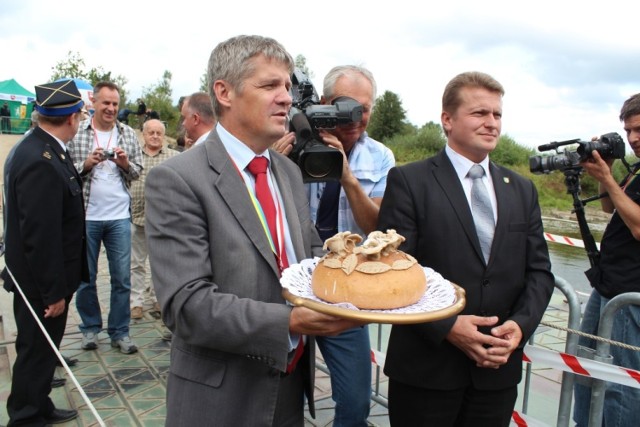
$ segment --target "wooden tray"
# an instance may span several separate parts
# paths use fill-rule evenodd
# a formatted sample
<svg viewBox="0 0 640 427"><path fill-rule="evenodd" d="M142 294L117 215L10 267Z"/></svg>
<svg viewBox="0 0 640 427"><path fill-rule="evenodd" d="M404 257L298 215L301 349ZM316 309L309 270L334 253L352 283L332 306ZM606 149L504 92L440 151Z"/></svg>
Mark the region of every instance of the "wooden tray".
<svg viewBox="0 0 640 427"><path fill-rule="evenodd" d="M326 314L348 319L362 321L372 323L397 324L410 324L432 322L454 316L462 311L466 302L464 289L455 284L451 283L455 290L455 300L451 305L437 310L430 311L406 313L388 312L384 310L357 310L340 307L329 303L324 303L295 295L286 289L283 289L283 295L286 300L295 306L301 306Z"/></svg>

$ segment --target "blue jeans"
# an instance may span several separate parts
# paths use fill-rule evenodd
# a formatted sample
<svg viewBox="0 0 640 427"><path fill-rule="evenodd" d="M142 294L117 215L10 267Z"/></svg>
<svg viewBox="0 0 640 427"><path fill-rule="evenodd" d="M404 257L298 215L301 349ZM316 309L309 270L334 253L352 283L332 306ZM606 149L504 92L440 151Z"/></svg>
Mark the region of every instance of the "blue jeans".
<svg viewBox="0 0 640 427"><path fill-rule="evenodd" d="M329 370L332 390L332 397L336 404L335 409L334 427L349 426L367 426L367 420L370 410L372 361L368 326L363 326L347 330L337 336L329 337L315 337L325 362Z"/></svg>
<svg viewBox="0 0 640 427"><path fill-rule="evenodd" d="M640 389L634 388L613 383L607 383L605 395L603 425L607 427L625 427L636 425L640 417ZM640 306L627 305L617 311L614 320L611 339L620 342L635 346L640 346ZM602 296L594 289L586 305L581 325L581 331L597 336L601 311L609 300ZM575 401L574 410L574 419L577 427L588 427L591 395L591 387L575 383L574 390ZM636 351L623 348L612 344L610 350L615 365L640 371L640 356ZM595 349L596 345L595 340L585 337L579 337L579 345Z"/></svg>
<svg viewBox="0 0 640 427"><path fill-rule="evenodd" d="M130 309L129 305L131 286L130 280L131 230L130 220L126 219L102 221L86 221L87 239L87 250L90 278L90 283L82 282L76 293L76 307L82 321L80 329L83 333L90 332L99 333L102 328L102 318L96 283L98 260L101 244L104 243L108 261L111 287L110 300L110 308L108 318L108 334L113 341L129 335Z"/></svg>

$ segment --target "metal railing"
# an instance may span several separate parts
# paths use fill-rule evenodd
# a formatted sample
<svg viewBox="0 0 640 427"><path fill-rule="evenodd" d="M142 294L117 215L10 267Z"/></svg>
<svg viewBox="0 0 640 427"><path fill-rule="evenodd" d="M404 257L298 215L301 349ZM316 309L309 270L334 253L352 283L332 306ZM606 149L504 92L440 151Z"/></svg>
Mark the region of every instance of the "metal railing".
<svg viewBox="0 0 640 427"><path fill-rule="evenodd" d="M561 394L559 404L557 426L564 427L568 426L570 421L574 378L574 374L564 372L562 376L561 387ZM572 329L578 329L580 324L580 301L572 285L567 281L560 277L556 277L555 286L565 297L569 306L568 327ZM382 394L380 385L382 376L382 368L376 365L376 369L375 382L373 386L371 399L376 402L386 407L388 406L388 397ZM526 415L528 407L530 393L532 368L530 363L526 365L525 372L522 412ZM377 351L383 351L384 337L389 335L383 333L383 328L390 328L392 325L378 324L371 324L370 328L377 327L376 341L372 345ZM568 334L565 346L565 353L576 354L578 346L578 337L572 334ZM329 373L325 365L319 365L318 367L322 372ZM535 335L530 338L530 343L533 343Z"/></svg>
<svg viewBox="0 0 640 427"><path fill-rule="evenodd" d="M614 317L617 310L629 304L640 305L640 293L627 293L611 299L606 305L601 315L598 333L598 337L606 339L598 341L594 359L611 363L610 348L610 340ZM564 352L571 355L581 355L582 348L578 345L578 335L571 332L579 330L581 319L581 304L578 294L570 283L561 277L555 277L555 288L562 293L568 306L568 316L566 329L567 333ZM573 391L576 375L566 371L562 373L557 420L557 427L568 427L571 422L571 413L573 397ZM600 426L602 422L606 381L591 378L592 384L592 394L589 418L589 427ZM383 378L382 367L376 364L375 371L375 381L372 388L371 400L383 406L388 408L388 396L383 394L381 383ZM372 324L368 327L377 329L372 345L373 349L379 352L386 352L385 344L391 325L381 324ZM523 390L522 413L527 414L531 389L532 363L526 363ZM330 374L326 366L319 363L317 368L325 373ZM529 339L529 344L534 345L535 334Z"/></svg>
<svg viewBox="0 0 640 427"><path fill-rule="evenodd" d="M31 124L31 120L27 118L24 119L12 117L10 120L11 126L11 130L9 131L5 130L4 125L1 129L3 134L17 135L21 135L25 133L29 129Z"/></svg>
<svg viewBox="0 0 640 427"><path fill-rule="evenodd" d="M557 427L568 427L571 417L571 410L573 390L575 375L567 372L563 372L561 382L561 387L558 411L557 422ZM559 290L565 296L569 309L568 320L567 324L568 328L577 330L580 325L580 301L576 292L571 284L563 278L555 276L555 288ZM531 382L532 364L528 363L525 369L525 379L523 397L522 413L527 413ZM565 353L576 355L578 347L578 337L573 334L567 334L565 346ZM529 344L534 344L535 333L530 339Z"/></svg>
<svg viewBox="0 0 640 427"><path fill-rule="evenodd" d="M618 295L607 302L601 313L598 331L598 336L609 340L611 337L615 315L618 310L628 305L636 305L640 306L640 292L631 292ZM602 425L604 410L604 404L606 385L605 381L596 379L592 379L589 421L589 427L597 427ZM600 339L597 344L594 359L600 361L607 363L612 363L612 357L610 353L611 342Z"/></svg>

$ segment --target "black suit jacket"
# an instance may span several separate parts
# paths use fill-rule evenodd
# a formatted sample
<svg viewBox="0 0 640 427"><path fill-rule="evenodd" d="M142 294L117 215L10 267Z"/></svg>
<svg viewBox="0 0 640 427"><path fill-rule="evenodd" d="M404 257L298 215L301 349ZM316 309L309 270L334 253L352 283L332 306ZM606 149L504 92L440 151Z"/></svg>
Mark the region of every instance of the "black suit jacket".
<svg viewBox="0 0 640 427"><path fill-rule="evenodd" d="M522 348L537 326L548 304L554 284L546 243L544 239L537 192L532 182L507 169L491 163L490 169L497 200L498 217L489 264L485 264L468 203L461 182L444 150L432 158L395 168L390 171L379 217L379 230L395 229L407 239L401 248L416 257L420 264L432 268L466 290L466 306L461 314L499 317L499 324L511 319L521 327L524 337L520 348L512 354L507 364L496 370L476 367L474 362L445 339L456 318L414 325L393 325L384 372L393 379L414 386L440 390L460 388L473 383L478 389L502 389L516 384L521 380Z"/></svg>
<svg viewBox="0 0 640 427"><path fill-rule="evenodd" d="M88 281L85 239L85 224L81 181L68 155L54 138L37 126L33 131L13 148L6 160L4 171L6 264L28 298L41 298L46 306L73 295L82 280ZM5 290L14 291L15 284L4 270Z"/></svg>

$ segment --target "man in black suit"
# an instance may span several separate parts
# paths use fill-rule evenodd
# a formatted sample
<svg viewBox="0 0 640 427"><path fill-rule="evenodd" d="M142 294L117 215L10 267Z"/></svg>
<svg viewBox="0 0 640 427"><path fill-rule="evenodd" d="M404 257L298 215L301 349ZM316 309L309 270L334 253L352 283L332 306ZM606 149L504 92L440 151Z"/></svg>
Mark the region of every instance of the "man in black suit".
<svg viewBox="0 0 640 427"><path fill-rule="evenodd" d="M77 417L77 411L56 408L49 397L57 357L30 311L30 306L55 345L59 346L65 330L69 303L81 280L89 280L86 256L84 214L81 181L66 150L66 145L77 132L82 115L83 102L73 80L36 86L37 110L40 117L38 126L12 149L5 163L4 174L6 267L2 274L5 290L14 293L13 309L17 327L16 347L17 355L13 368L11 393L7 402L9 426L20 425L38 426L64 422Z"/></svg>
<svg viewBox="0 0 640 427"><path fill-rule="evenodd" d="M393 325L384 372L389 376L389 408L391 424L395 426L508 426L516 399L522 368L522 348L537 326L546 308L554 286L535 187L530 181L489 161L489 155L497 145L501 130L503 88L499 82L484 73L469 72L458 75L450 81L444 92L441 122L448 140L446 148L432 158L395 168L390 171L379 217L379 230L393 228L407 239L401 248L416 257L421 265L430 267L466 290L466 306L460 314L441 321L412 325ZM475 180L467 176L472 167L481 171ZM479 187L483 187L484 198L474 194ZM476 210L479 205L487 206L483 215ZM485 225L474 225L481 217L485 218Z"/></svg>

